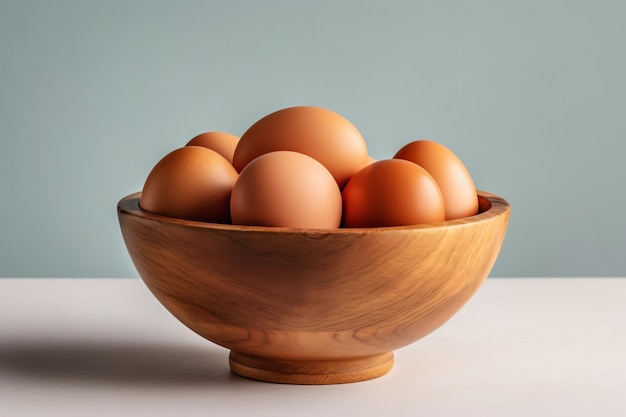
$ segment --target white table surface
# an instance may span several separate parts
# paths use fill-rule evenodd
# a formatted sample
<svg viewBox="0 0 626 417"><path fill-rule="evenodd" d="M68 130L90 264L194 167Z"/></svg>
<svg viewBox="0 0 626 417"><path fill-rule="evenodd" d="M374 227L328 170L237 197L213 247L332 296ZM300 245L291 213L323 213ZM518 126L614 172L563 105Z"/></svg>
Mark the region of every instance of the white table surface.
<svg viewBox="0 0 626 417"><path fill-rule="evenodd" d="M210 416L233 415L278 416L508 416L626 416L626 278L489 278L470 302L446 324L427 337L396 352L396 362L390 374L376 380L344 385L322 386L290 386L250 381L229 373L228 351L195 335L166 312L138 278L123 279L0 279L0 416Z"/></svg>

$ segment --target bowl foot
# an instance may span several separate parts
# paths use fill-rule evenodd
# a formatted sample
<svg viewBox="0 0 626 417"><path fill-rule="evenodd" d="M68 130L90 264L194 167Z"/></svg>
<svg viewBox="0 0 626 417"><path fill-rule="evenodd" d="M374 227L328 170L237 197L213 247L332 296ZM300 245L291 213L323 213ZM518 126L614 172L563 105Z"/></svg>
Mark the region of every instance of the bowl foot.
<svg viewBox="0 0 626 417"><path fill-rule="evenodd" d="M248 378L267 382L291 384L334 384L358 382L373 379L384 375L389 372L393 365L393 352L361 358L341 360L309 361L290 361L266 358L239 353L231 351L229 359L230 368L233 373Z"/></svg>

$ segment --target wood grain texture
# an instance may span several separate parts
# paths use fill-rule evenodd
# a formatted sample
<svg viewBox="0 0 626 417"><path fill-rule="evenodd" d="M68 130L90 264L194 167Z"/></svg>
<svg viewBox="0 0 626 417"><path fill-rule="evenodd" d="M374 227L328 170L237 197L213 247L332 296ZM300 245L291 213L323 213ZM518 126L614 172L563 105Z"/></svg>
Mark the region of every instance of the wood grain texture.
<svg viewBox="0 0 626 417"><path fill-rule="evenodd" d="M169 218L141 211L138 193L125 197L118 204L119 221L126 246L139 274L152 293L171 313L194 332L232 351L230 362L233 371L247 377L275 382L298 383L328 383L351 382L380 376L392 368L389 360L381 362L380 358L427 335L447 321L464 305L484 281L494 264L505 236L510 212L509 204L503 198L479 191L480 213L472 217L428 225L365 229L309 230L211 224ZM361 367L368 362L373 370L369 375Z"/></svg>
<svg viewBox="0 0 626 417"><path fill-rule="evenodd" d="M231 351L229 362L232 371L237 374L252 379L278 383L301 384L334 384L358 382L376 378L386 374L391 370L394 360L392 352L384 354L359 358L312 361L290 361L257 357L258 356L246 355Z"/></svg>

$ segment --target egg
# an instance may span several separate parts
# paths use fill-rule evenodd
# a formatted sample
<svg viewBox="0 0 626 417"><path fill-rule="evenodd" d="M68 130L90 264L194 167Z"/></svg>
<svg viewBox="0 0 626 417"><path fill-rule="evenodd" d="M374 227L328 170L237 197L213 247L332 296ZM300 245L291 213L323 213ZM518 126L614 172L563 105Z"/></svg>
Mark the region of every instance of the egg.
<svg viewBox="0 0 626 417"><path fill-rule="evenodd" d="M218 153L205 147L195 146L185 146L169 153L160 160L153 168L145 181L140 199L140 205L143 210L170 217L191 220L220 223L230 223L230 195L238 173L226 159Z"/></svg>
<svg viewBox="0 0 626 417"><path fill-rule="evenodd" d="M445 221L445 210L443 197L441 191L433 178L426 170L414 163L399 159L388 159L371 163L354 175L347 184L342 192L343 204L343 226L348 227L378 227L410 225Z"/></svg>
<svg viewBox="0 0 626 417"><path fill-rule="evenodd" d="M340 187L344 186L353 174L357 172L367 164L368 154L366 144L361 134L353 124L342 116L330 110L312 106L297 106L279 110L268 115L257 121L244 132L234 152L233 165L240 172L250 161L263 154L274 151L293 151L305 154L315 159L324 165L332 175Z"/></svg>
<svg viewBox="0 0 626 417"><path fill-rule="evenodd" d="M434 178L442 192L446 208L446 221L475 215L478 211L478 199L476 190L473 180L465 166L453 152L443 145L434 141L426 140L419 140L410 143L401 148L394 156L395 159L401 159L410 161L424 168Z"/></svg>
<svg viewBox="0 0 626 417"><path fill-rule="evenodd" d="M258 156L242 169L233 187L230 205L233 224L318 229L332 229L340 226L342 212L342 199L340 190L333 176L320 162L304 154L291 151L275 151Z"/></svg>
<svg viewBox="0 0 626 417"><path fill-rule="evenodd" d="M212 131L202 133L196 136L189 141L185 146L202 146L214 150L220 154L232 164L234 152L239 140L238 136L229 133Z"/></svg>

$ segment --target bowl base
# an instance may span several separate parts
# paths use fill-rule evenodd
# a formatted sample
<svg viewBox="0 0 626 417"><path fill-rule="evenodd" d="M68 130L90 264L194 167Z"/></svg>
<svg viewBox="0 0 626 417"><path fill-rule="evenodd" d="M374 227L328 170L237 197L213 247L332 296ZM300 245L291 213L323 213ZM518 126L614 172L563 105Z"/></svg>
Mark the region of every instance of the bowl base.
<svg viewBox="0 0 626 417"><path fill-rule="evenodd" d="M289 361L277 359L266 358L239 353L231 351L229 358L229 363L231 371L236 374L248 378L268 382L290 384L304 384L313 385L351 383L373 379L384 375L390 371L394 361L393 352L361 358L338 360L310 361Z"/></svg>

